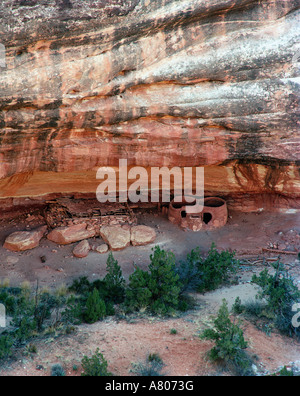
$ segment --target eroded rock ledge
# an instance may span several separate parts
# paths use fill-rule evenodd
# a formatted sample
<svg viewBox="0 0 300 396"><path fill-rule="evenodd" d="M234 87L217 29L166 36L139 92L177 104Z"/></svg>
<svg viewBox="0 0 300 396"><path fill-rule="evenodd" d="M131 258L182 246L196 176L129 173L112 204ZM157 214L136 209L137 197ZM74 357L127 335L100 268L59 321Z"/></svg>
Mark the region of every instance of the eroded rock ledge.
<svg viewBox="0 0 300 396"><path fill-rule="evenodd" d="M299 63L295 59L300 41L300 6L297 0L90 0L21 0L3 0L0 5L0 43L5 44L7 69L0 69L0 196L3 209L24 204L27 197L42 201L49 196L96 193L96 169L100 166L117 166L119 159L127 159L129 165L149 168L155 166L206 166L206 194L222 196L234 207L244 210L254 210L264 206L268 208L300 208Z"/></svg>

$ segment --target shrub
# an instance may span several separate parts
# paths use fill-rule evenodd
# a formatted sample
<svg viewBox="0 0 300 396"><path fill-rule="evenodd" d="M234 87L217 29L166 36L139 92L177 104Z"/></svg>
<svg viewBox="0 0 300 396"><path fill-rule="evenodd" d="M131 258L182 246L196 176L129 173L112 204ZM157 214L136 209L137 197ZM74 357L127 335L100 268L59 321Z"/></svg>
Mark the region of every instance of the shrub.
<svg viewBox="0 0 300 396"><path fill-rule="evenodd" d="M104 300L110 299L109 298L108 293L106 288L106 284L104 280L103 279L99 279L93 282L90 282L86 276L84 276L77 279L75 279L72 284L69 288L69 292L73 292L78 297L77 300L84 304L84 302L85 304L89 294L96 288L98 290L100 297Z"/></svg>
<svg viewBox="0 0 300 396"><path fill-rule="evenodd" d="M60 308L65 304L65 298L61 296L56 296L51 294L47 291L39 289L38 284L34 292L29 288L31 287L26 284L21 287L23 288L8 289L6 297L2 295L4 304L8 303L8 311L12 317L11 325L14 327L14 335L18 343L22 342L30 338L34 333L41 332L44 328L45 322L51 318L55 320L54 325L60 321ZM56 316L52 314L56 312Z"/></svg>
<svg viewBox="0 0 300 396"><path fill-rule="evenodd" d="M108 364L104 357L99 351L99 349L97 349L94 355L90 358L89 359L86 355L82 360L82 364L83 372L81 375L87 377L88 377L111 376L112 374L107 370Z"/></svg>
<svg viewBox="0 0 300 396"><path fill-rule="evenodd" d="M146 310L150 306L151 302L152 294L149 287L150 274L146 271L144 271L138 267L136 267L134 273L130 275L128 288L126 290L126 296L125 303L128 308L133 311L140 310Z"/></svg>
<svg viewBox="0 0 300 396"><path fill-rule="evenodd" d="M146 363L141 363L133 364L133 369L130 371L134 373L138 376L162 376L161 371L164 366L164 364L162 360L159 355L155 353L156 354L149 354L145 362Z"/></svg>
<svg viewBox="0 0 300 396"><path fill-rule="evenodd" d="M37 354L38 350L36 345L31 343L26 347L26 353L30 355L31 354Z"/></svg>
<svg viewBox="0 0 300 396"><path fill-rule="evenodd" d="M193 297L189 295L185 294L180 294L179 300L178 303L177 310L181 312L185 312L191 309L195 308L195 307L197 304L196 299Z"/></svg>
<svg viewBox="0 0 300 396"><path fill-rule="evenodd" d="M116 260L114 260L113 255L110 254L107 261L107 274L104 279L99 279L91 283L86 276L73 281L72 285L69 287L69 291L76 294L67 300L67 307L64 313L64 318L73 324L79 324L83 321L89 323L93 323L98 320L102 319L106 316L115 314L114 304L119 304L124 301L125 293L125 281L122 275L122 271Z"/></svg>
<svg viewBox="0 0 300 396"><path fill-rule="evenodd" d="M240 263L235 258L235 252L223 251L219 253L216 248L215 244L213 242L207 257L203 258L199 248L193 249L187 257L186 261L182 262L177 271L180 277L180 281L183 286L182 292L186 290L195 290L199 292L203 292L215 290L217 288L228 280L231 273L236 273Z"/></svg>
<svg viewBox="0 0 300 396"><path fill-rule="evenodd" d="M200 266L203 260L199 248L195 248L197 249L192 250L190 254L187 255L187 259L181 263L177 270L182 286L181 293L188 291L193 291L197 289L201 283L201 275L199 270L199 266Z"/></svg>
<svg viewBox="0 0 300 396"><path fill-rule="evenodd" d="M83 317L84 307L84 306L81 301L77 299L74 295L72 295L67 299L65 308L62 313L62 319L70 328L70 325L78 325L82 323L84 319Z"/></svg>
<svg viewBox="0 0 300 396"><path fill-rule="evenodd" d="M17 302L16 295L22 292L21 291L20 289L17 291L10 288L9 289L5 288L1 289L0 290L0 302L5 306L7 314L12 315L14 314L17 304Z"/></svg>
<svg viewBox="0 0 300 396"><path fill-rule="evenodd" d="M124 301L125 295L125 280L123 277L121 268L118 264L118 261L114 259L112 253L110 253L107 260L107 274L104 279L104 281L106 288L109 300L114 303L118 304Z"/></svg>
<svg viewBox="0 0 300 396"><path fill-rule="evenodd" d="M181 289L181 285L179 280L179 276L176 272L175 261L175 257L173 253L162 250L158 247L155 247L154 252L150 257L151 262L149 266L149 272L144 271L139 268L136 268L134 273L130 276L128 288L126 292L126 306L131 310L144 309L148 309L155 314L168 315L178 308Z"/></svg>
<svg viewBox="0 0 300 396"><path fill-rule="evenodd" d="M280 333L289 337L293 337L294 336L299 339L300 339L300 328L298 327L294 327L292 323L293 323L293 318L295 314L296 313L292 311L292 304L284 309L283 309L280 314L277 314L275 318L274 325Z"/></svg>
<svg viewBox="0 0 300 396"><path fill-rule="evenodd" d="M163 362L160 356L158 355L160 354L154 353L153 354L149 354L147 360L150 362L154 362L155 360L155 362L160 364L163 365Z"/></svg>
<svg viewBox="0 0 300 396"><path fill-rule="evenodd" d="M201 281L197 289L200 292L211 291L216 289L228 280L230 273L236 273L239 265L238 261L234 258L235 254L234 252L224 251L220 253L218 252L214 243L213 243L206 259L198 262L198 269Z"/></svg>
<svg viewBox="0 0 300 396"><path fill-rule="evenodd" d="M12 329L8 332L2 333L0 341L0 359L4 359L12 355L15 349L21 346L26 346L27 342L44 330L46 323L54 320L54 326L61 320L60 309L63 305L65 301L65 297L52 295L47 291L39 289L38 284L34 292L28 283L24 283L21 287L16 288L8 287L2 287L0 293L0 302L4 304L8 313L11 317L10 325ZM26 353L34 353L33 343L26 347Z"/></svg>
<svg viewBox="0 0 300 396"><path fill-rule="evenodd" d="M93 282L89 282L88 278L84 276L78 279L74 280L72 284L69 288L69 291L76 294L78 303L83 306L86 304L89 294L96 288L98 291L100 298L105 302L106 306L106 313L109 315L114 315L114 310L113 305L123 303L125 296L125 280L123 277L121 268L118 264L118 261L114 259L112 253L110 253L107 260L107 274L103 279L99 279Z"/></svg>
<svg viewBox="0 0 300 396"><path fill-rule="evenodd" d="M71 289L81 293L79 296L73 295L67 295L67 290L63 287L56 290L53 294L45 290L39 290L38 284L34 291L30 288L30 284L25 283L19 288L13 288L3 285L0 289L0 303L4 304L7 309L7 312L11 317L10 325L12 329L0 335L0 360L5 359L12 355L16 348L22 347L26 347L25 353L29 354L34 353L31 344L27 345L33 337L36 337L44 331L46 324L52 331L57 324L64 325L60 328L67 333L74 330L73 324L77 325L85 321L91 323L103 319L105 315L114 313L114 307L109 301L106 305L104 300L100 297L100 292L84 277L73 282Z"/></svg>
<svg viewBox="0 0 300 396"><path fill-rule="evenodd" d="M93 292L89 294L86 305L86 311L84 314L85 321L88 323L94 323L98 321L103 319L106 315L106 308L105 303L100 297L98 290L94 288Z"/></svg>
<svg viewBox="0 0 300 396"><path fill-rule="evenodd" d="M65 376L65 372L61 365L59 364L54 364L56 365L52 366L51 371L51 376L54 377L63 377Z"/></svg>
<svg viewBox="0 0 300 396"><path fill-rule="evenodd" d="M240 298L241 297L237 297L234 304L233 303L232 309L233 313L239 315L245 311L245 308L243 304L242 306L242 302Z"/></svg>
<svg viewBox="0 0 300 396"><path fill-rule="evenodd" d="M265 304L264 302L252 299L247 301L246 301L244 305L244 314L257 317L261 317L263 315L264 307L265 309Z"/></svg>
<svg viewBox="0 0 300 396"><path fill-rule="evenodd" d="M12 354L12 349L14 342L14 341L13 337L9 334L7 335L0 335L0 360L5 359L11 356Z"/></svg>
<svg viewBox="0 0 300 396"><path fill-rule="evenodd" d="M294 376L293 370L288 370L286 366L284 366L279 372L279 376L287 377L292 376Z"/></svg>
<svg viewBox="0 0 300 396"><path fill-rule="evenodd" d="M155 313L167 314L173 309L177 309L178 305L180 292L182 287L180 283L178 274L176 274L175 257L173 253L162 250L158 247L154 248L154 254L150 256L151 263L149 266L150 275L149 284L149 288L152 294L151 310Z"/></svg>
<svg viewBox="0 0 300 396"><path fill-rule="evenodd" d="M219 310L218 315L214 321L214 329L206 329L201 336L201 338L214 341L216 346L210 350L209 355L210 359L214 361L221 361L241 375L245 375L252 374L251 362L244 350L246 349L248 345L244 338L242 329L235 323L230 320L227 301L224 299L222 305Z"/></svg>
<svg viewBox="0 0 300 396"><path fill-rule="evenodd" d="M34 301L34 320L36 324L38 332L42 331L45 321L50 318L52 313L56 309L60 307L60 298L52 295L48 292L43 292L43 291L40 293L36 292L36 295Z"/></svg>
<svg viewBox="0 0 300 396"><path fill-rule="evenodd" d="M292 310L293 305L300 302L300 291L293 281L287 270L285 270L283 264L279 262L272 265L276 272L273 275L269 273L267 268L258 275L255 274L252 278L252 282L261 287L261 290L256 297L261 300L266 299L266 305L262 314L273 320L274 323L278 330L284 334L291 336L295 335L300 338L300 330L292 325L292 319L294 314Z"/></svg>
<svg viewBox="0 0 300 396"><path fill-rule="evenodd" d="M30 338L35 331L37 331L37 323L35 319L35 306L36 304L34 300L31 296L29 289L22 289L21 295L16 297L16 305L13 314L11 323L14 328L14 336L18 342L22 342Z"/></svg>
<svg viewBox="0 0 300 396"><path fill-rule="evenodd" d="M91 284L86 276L82 277L78 278L80 279L75 279L72 284L68 289L69 291L79 295L84 295L90 292L91 290Z"/></svg>

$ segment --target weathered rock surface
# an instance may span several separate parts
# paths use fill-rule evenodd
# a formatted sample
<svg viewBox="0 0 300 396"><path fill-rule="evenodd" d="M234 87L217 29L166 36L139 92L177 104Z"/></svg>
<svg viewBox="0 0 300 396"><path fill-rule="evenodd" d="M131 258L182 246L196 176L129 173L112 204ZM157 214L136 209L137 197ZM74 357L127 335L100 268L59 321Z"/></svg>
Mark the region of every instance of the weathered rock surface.
<svg viewBox="0 0 300 396"><path fill-rule="evenodd" d="M131 244L134 246L140 246L149 244L155 241L156 237L156 233L154 229L150 227L142 225L138 225L140 226L135 226L131 228Z"/></svg>
<svg viewBox="0 0 300 396"><path fill-rule="evenodd" d="M263 205L268 208L300 208L299 68L297 53L300 37L298 0L127 0L74 0L24 1L2 0L0 7L0 42L6 46L6 68L0 71L0 198L10 198L1 207L15 206L27 197L45 197L49 194L96 193L96 169L100 166L117 166L120 158L128 160L129 165L137 165L149 168L155 166L204 166L207 174L205 187L208 194L228 197L231 205L246 210Z"/></svg>
<svg viewBox="0 0 300 396"><path fill-rule="evenodd" d="M88 241L86 240L82 240L84 241L79 242L79 244L75 247L73 251L73 255L78 258L83 258L87 257L91 249L91 247Z"/></svg>
<svg viewBox="0 0 300 396"><path fill-rule="evenodd" d="M68 227L60 227L50 232L47 237L51 241L61 245L65 245L70 244L90 238L95 236L95 229L88 229L85 223L80 224Z"/></svg>
<svg viewBox="0 0 300 396"><path fill-rule="evenodd" d="M122 250L129 246L130 244L131 238L130 227L124 226L105 226L100 228L100 234L103 239L109 246L112 251L117 251Z"/></svg>
<svg viewBox="0 0 300 396"><path fill-rule="evenodd" d="M7 250L19 252L33 249L39 246L40 241L45 234L47 230L47 226L43 226L33 231L26 231L16 232L7 237L3 246Z"/></svg>
<svg viewBox="0 0 300 396"><path fill-rule="evenodd" d="M8 256L5 261L7 263L5 264L12 265L17 264L19 262L19 258L17 257L12 256Z"/></svg>
<svg viewBox="0 0 300 396"><path fill-rule="evenodd" d="M107 244L101 244L100 246L96 247L95 251L100 254L104 254L108 252L109 250L109 248Z"/></svg>

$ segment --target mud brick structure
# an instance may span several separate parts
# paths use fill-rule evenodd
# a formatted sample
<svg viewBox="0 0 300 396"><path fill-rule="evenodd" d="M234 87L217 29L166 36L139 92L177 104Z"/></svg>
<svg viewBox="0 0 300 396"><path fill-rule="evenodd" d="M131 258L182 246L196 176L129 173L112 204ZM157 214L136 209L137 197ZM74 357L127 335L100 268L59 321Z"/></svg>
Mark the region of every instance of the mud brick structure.
<svg viewBox="0 0 300 396"><path fill-rule="evenodd" d="M228 218L228 211L226 202L222 198L216 197L206 197L204 200L204 207L202 211L198 213L187 213L187 206L195 205L195 203L188 203L184 200L178 203L176 198L172 201L169 207L168 216L169 220L173 223L178 225L184 229L187 229L195 231L206 230L210 230L224 226L227 222Z"/></svg>

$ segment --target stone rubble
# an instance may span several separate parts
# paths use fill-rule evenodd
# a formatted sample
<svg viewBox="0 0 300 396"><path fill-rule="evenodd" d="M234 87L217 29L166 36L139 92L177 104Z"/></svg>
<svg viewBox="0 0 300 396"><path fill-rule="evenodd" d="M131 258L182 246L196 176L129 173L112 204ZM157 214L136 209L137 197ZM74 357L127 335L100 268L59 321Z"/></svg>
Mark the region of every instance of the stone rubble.
<svg viewBox="0 0 300 396"><path fill-rule="evenodd" d="M94 228L87 228L87 224L83 223L69 227L60 227L55 229L48 234L47 238L51 241L56 243L60 245L66 245L81 241L87 239L91 238L95 236L96 232Z"/></svg>
<svg viewBox="0 0 300 396"><path fill-rule="evenodd" d="M59 227L52 230L47 236L48 240L59 245L70 245L79 242L73 250L73 256L80 258L87 257L91 250L103 255L109 251L119 251L131 246L142 246L153 243L156 238L156 231L151 227L143 225L134 226L126 225L115 225L103 226L98 229L94 227L90 227L86 224L83 223L66 227ZM40 241L47 231L47 225L32 231L26 231L16 232L7 237L4 244L4 248L11 251L18 252L33 249L39 246ZM96 242L98 235L102 238L104 242L98 246ZM87 241L91 238L95 239L90 243ZM57 250L52 251L57 253ZM13 262L16 260L9 260Z"/></svg>
<svg viewBox="0 0 300 396"><path fill-rule="evenodd" d="M156 237L156 233L154 229L150 227L142 225L138 225L140 226L135 226L131 228L131 242L133 246L141 246L149 244L155 241Z"/></svg>
<svg viewBox="0 0 300 396"><path fill-rule="evenodd" d="M103 239L109 246L112 251L117 251L122 250L129 246L131 241L131 237L130 228L129 226L119 226L115 225L117 226L105 226L100 228L100 235Z"/></svg>
<svg viewBox="0 0 300 396"><path fill-rule="evenodd" d="M75 247L73 251L73 255L78 258L83 258L87 257L91 249L89 242L86 240L82 240L84 241L79 242L79 244Z"/></svg>
<svg viewBox="0 0 300 396"><path fill-rule="evenodd" d="M100 254L104 254L108 252L109 250L109 246L106 244L101 244L100 246L96 247L95 251Z"/></svg>
<svg viewBox="0 0 300 396"><path fill-rule="evenodd" d="M47 226L43 226L33 231L19 231L12 234L7 237L3 246L6 249L11 251L20 252L33 249L39 246L40 241L45 234L47 230Z"/></svg>

